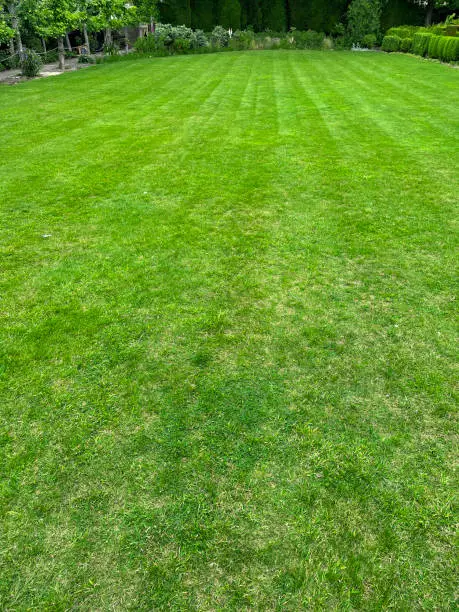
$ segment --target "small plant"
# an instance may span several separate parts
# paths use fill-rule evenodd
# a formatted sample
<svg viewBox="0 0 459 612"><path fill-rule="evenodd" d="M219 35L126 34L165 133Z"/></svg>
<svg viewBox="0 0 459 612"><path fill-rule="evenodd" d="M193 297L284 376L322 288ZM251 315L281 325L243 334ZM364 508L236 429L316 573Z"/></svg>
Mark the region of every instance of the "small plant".
<svg viewBox="0 0 459 612"><path fill-rule="evenodd" d="M23 76L30 77L34 77L38 75L42 67L42 61L39 55L35 51L28 49L24 51L22 59L20 64Z"/></svg>
<svg viewBox="0 0 459 612"><path fill-rule="evenodd" d="M109 56L118 55L119 53L119 48L116 44L112 42L113 43L108 43L103 45L103 50L104 54Z"/></svg>
<svg viewBox="0 0 459 612"><path fill-rule="evenodd" d="M89 55L80 55L78 58L78 63L81 64L96 64L95 59L93 56Z"/></svg>
<svg viewBox="0 0 459 612"><path fill-rule="evenodd" d="M397 36L385 36L382 42L382 50L386 52L394 52L399 51L401 43L401 38Z"/></svg>
<svg viewBox="0 0 459 612"><path fill-rule="evenodd" d="M364 47L369 48L367 49L372 49L376 46L377 40L377 38L375 34L368 34L366 35L365 35L362 42Z"/></svg>

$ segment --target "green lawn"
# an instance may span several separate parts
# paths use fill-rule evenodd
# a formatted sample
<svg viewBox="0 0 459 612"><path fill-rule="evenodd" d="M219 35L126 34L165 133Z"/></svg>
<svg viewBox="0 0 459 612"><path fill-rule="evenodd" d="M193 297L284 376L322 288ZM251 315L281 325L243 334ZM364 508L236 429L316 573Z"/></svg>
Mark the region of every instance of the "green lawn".
<svg viewBox="0 0 459 612"><path fill-rule="evenodd" d="M455 370L455 219L459 190L459 70L407 56L372 53L264 51L128 61L0 89L0 380L1 500L0 609L9 610L453 610L456 581L454 535Z"/></svg>

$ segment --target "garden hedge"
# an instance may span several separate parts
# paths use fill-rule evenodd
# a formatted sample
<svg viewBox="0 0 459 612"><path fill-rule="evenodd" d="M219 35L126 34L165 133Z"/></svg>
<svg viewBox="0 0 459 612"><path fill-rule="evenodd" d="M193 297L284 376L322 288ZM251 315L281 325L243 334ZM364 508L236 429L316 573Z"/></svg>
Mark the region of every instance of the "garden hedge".
<svg viewBox="0 0 459 612"><path fill-rule="evenodd" d="M422 56L426 56L428 51L429 44L433 34L429 32L419 32L414 35L413 39L412 48L413 53Z"/></svg>
<svg viewBox="0 0 459 612"><path fill-rule="evenodd" d="M394 36L393 35L389 36L385 36L382 42L382 50L388 52L394 52L399 50L400 48L401 43L402 39L398 36Z"/></svg>

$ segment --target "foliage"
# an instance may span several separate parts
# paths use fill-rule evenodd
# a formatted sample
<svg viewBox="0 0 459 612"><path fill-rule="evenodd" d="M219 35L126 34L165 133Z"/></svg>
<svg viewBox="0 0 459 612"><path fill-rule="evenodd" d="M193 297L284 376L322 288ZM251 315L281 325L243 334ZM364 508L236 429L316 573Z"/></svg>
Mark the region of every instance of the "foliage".
<svg viewBox="0 0 459 612"><path fill-rule="evenodd" d="M383 39L381 47L383 51L390 52L394 52L399 50L400 48L401 41L402 39L400 37L393 35L389 36L385 36Z"/></svg>
<svg viewBox="0 0 459 612"><path fill-rule="evenodd" d="M103 48L103 50L104 54L110 56L119 54L119 47L116 43L112 42L108 43L104 43Z"/></svg>
<svg viewBox="0 0 459 612"><path fill-rule="evenodd" d="M14 35L14 30L8 26L4 15L1 11L1 4L0 6L0 44L5 43L11 39Z"/></svg>
<svg viewBox="0 0 459 612"><path fill-rule="evenodd" d="M294 44L296 48L301 49L321 49L322 47L325 36L324 33L319 33L311 30L303 31L296 30L291 33L291 35L294 40Z"/></svg>
<svg viewBox="0 0 459 612"><path fill-rule="evenodd" d="M193 31L192 29L185 26L173 26L170 24L157 24L155 33L138 39L134 46L135 50L141 53L155 53L164 54L164 52L173 53L182 53L201 50L209 46L209 42L206 36L202 30Z"/></svg>
<svg viewBox="0 0 459 612"><path fill-rule="evenodd" d="M211 34L211 40L213 45L217 47L221 47L223 48L228 46L230 38L228 31L221 26L216 26L213 30Z"/></svg>
<svg viewBox="0 0 459 612"><path fill-rule="evenodd" d="M434 35L430 32L426 32L422 31L423 32L418 32L414 34L413 38L412 49L413 53L423 56L427 54L430 41L430 38Z"/></svg>
<svg viewBox="0 0 459 612"><path fill-rule="evenodd" d="M78 58L78 63L81 64L95 64L96 62L95 58L91 55L83 54L85 55L79 55Z"/></svg>
<svg viewBox="0 0 459 612"><path fill-rule="evenodd" d="M375 47L377 43L377 36L374 34L368 34L366 35L365 35L362 42L364 47L371 49Z"/></svg>
<svg viewBox="0 0 459 612"><path fill-rule="evenodd" d="M347 13L347 29L350 40L354 43L362 43L366 35L371 34L378 36L380 32L380 27L381 5L379 0L352 0Z"/></svg>
<svg viewBox="0 0 459 612"><path fill-rule="evenodd" d="M412 38L401 38L400 41L400 51L404 52L408 52L411 51L412 45Z"/></svg>
<svg viewBox="0 0 459 612"><path fill-rule="evenodd" d="M35 51L30 49L26 49L23 53L21 59L20 65L23 75L27 77L34 77L38 75L42 67L42 61L39 55Z"/></svg>
<svg viewBox="0 0 459 612"><path fill-rule="evenodd" d="M459 61L459 37L451 37L443 36L438 43L435 51L438 58L443 61L448 62L455 62ZM430 44L429 46L429 56L430 54Z"/></svg>
<svg viewBox="0 0 459 612"><path fill-rule="evenodd" d="M419 30L419 26L399 26L397 27L393 27L389 29L386 33L386 35L391 36L397 36L402 39L408 38L412 38L417 31Z"/></svg>

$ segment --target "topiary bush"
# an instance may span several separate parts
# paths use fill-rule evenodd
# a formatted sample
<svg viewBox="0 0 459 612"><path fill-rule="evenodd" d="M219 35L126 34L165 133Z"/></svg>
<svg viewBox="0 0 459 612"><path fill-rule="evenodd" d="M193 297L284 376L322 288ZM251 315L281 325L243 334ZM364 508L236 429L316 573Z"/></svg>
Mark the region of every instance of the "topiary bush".
<svg viewBox="0 0 459 612"><path fill-rule="evenodd" d="M425 32L417 32L413 37L412 49L413 53L421 56L425 56L427 54L430 41L430 39L433 35L432 33L423 31Z"/></svg>
<svg viewBox="0 0 459 612"><path fill-rule="evenodd" d="M405 52L407 52L411 51L412 45L412 39L410 38L402 38L400 42L400 51Z"/></svg>
<svg viewBox="0 0 459 612"><path fill-rule="evenodd" d="M33 50L28 49L24 51L20 64L23 76L29 77L33 77L38 76L42 66L42 61L39 55Z"/></svg>
<svg viewBox="0 0 459 612"><path fill-rule="evenodd" d="M402 39L408 38L412 38L417 31L419 30L419 26L400 26L398 27L394 27L389 29L386 33L386 35L391 36L398 36Z"/></svg>
<svg viewBox="0 0 459 612"><path fill-rule="evenodd" d="M437 53L440 60L447 62L455 62L459 61L459 37L452 37L444 36L446 37L441 37L442 39L438 45L438 49Z"/></svg>
<svg viewBox="0 0 459 612"><path fill-rule="evenodd" d="M427 53L429 57L434 58L438 58L440 57L439 53L441 44L444 37L442 36L434 35L430 37L429 42Z"/></svg>
<svg viewBox="0 0 459 612"><path fill-rule="evenodd" d="M394 52L399 51L401 43L401 38L397 36L386 36L383 38L382 45L382 50L388 52Z"/></svg>

